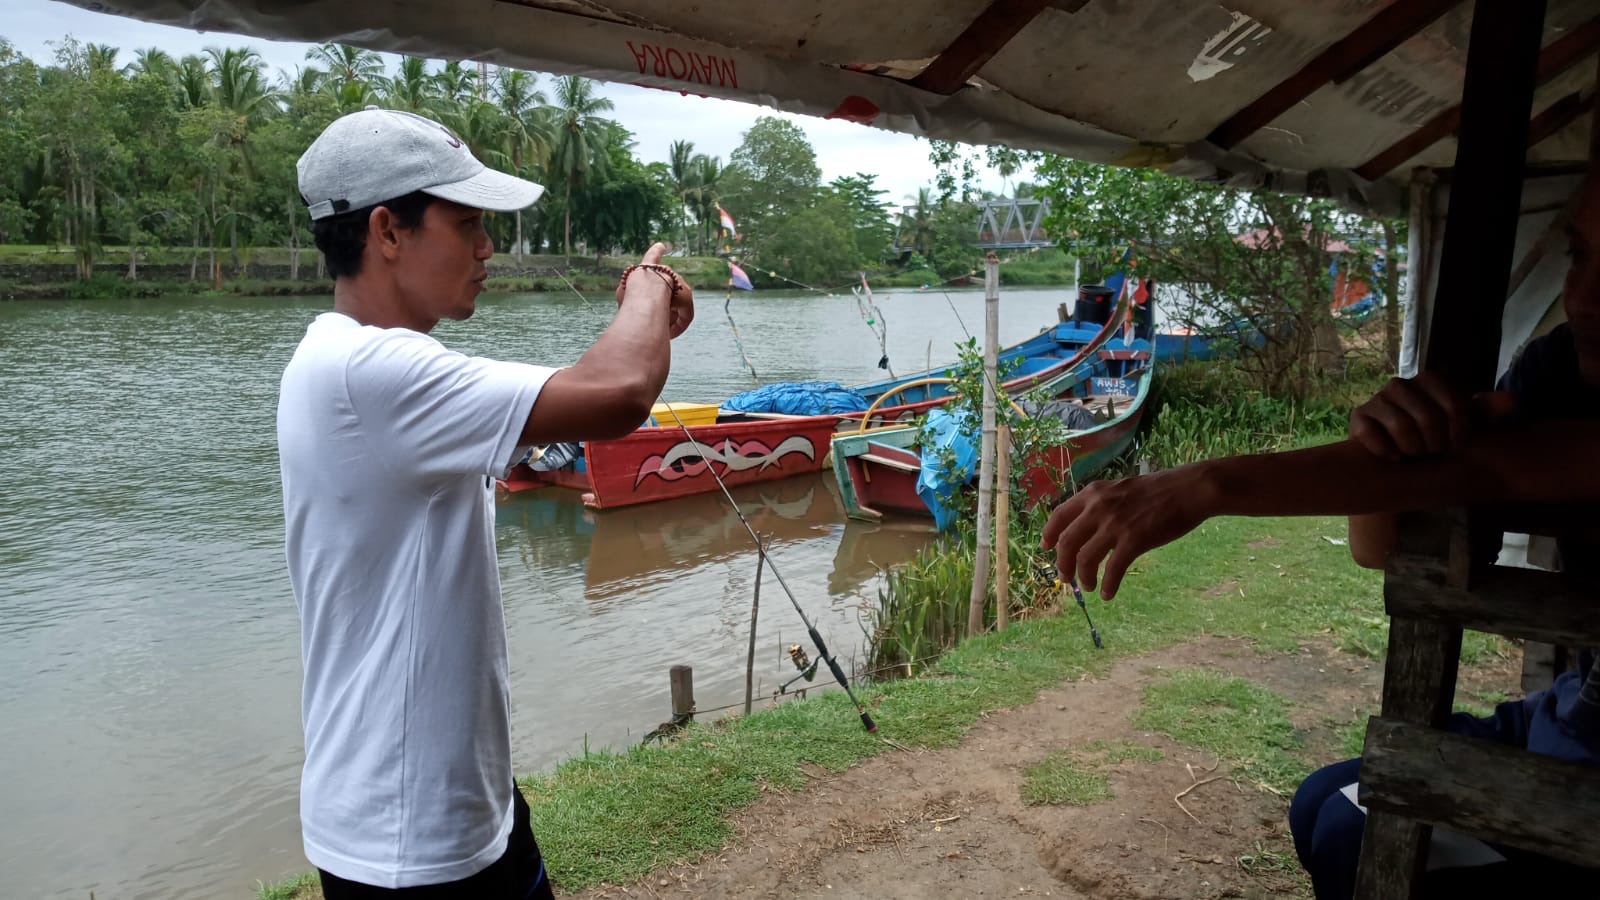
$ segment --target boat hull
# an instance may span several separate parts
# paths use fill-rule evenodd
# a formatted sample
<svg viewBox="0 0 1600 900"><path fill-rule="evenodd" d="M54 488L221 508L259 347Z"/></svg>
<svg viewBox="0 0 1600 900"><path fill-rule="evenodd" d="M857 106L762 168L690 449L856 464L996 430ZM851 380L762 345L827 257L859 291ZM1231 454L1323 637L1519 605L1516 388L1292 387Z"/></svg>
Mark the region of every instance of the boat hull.
<svg viewBox="0 0 1600 900"><path fill-rule="evenodd" d="M729 487L769 481L821 470L838 416L811 416L774 420L754 419L691 427L687 436L683 428L644 427L621 439L589 442L584 447L584 468L534 473L521 466L501 483L512 492L548 484L582 491L584 503L593 508L604 509L677 498L718 489L713 469Z"/></svg>

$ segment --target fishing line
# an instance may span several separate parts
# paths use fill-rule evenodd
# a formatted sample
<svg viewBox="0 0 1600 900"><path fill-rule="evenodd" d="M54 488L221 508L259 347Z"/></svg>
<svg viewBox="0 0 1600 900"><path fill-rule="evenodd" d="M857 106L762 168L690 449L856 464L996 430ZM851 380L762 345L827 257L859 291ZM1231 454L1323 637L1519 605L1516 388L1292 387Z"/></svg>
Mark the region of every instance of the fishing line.
<svg viewBox="0 0 1600 900"><path fill-rule="evenodd" d="M826 664L859 713L862 723L868 732L875 732L877 727L867 710L854 693L842 669L782 576L775 562L768 553L761 539L740 508L712 463L707 450L693 435L671 405L666 404L667 410L690 443L707 463L707 470L713 477L721 491L754 543L760 556L768 566L804 624L821 660Z"/></svg>

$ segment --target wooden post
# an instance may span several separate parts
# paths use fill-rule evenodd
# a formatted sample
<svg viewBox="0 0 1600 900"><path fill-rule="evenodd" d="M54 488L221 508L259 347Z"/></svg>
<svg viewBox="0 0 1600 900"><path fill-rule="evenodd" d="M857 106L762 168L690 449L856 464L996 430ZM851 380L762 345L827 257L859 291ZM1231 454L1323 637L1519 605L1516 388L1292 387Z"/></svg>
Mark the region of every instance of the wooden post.
<svg viewBox="0 0 1600 900"><path fill-rule="evenodd" d="M1526 142L1543 27L1545 0L1508 3L1501 0L1478 0L1474 7L1463 89L1461 119L1435 297L1444 300L1435 306L1425 367L1445 375L1457 388L1473 391L1492 389L1501 344L1501 320L1512 267L1527 148Z"/></svg>
<svg viewBox="0 0 1600 900"><path fill-rule="evenodd" d="M692 668L687 665L673 665L669 671L671 694L672 718L675 723L687 721L692 718L695 708L693 693Z"/></svg>
<svg viewBox="0 0 1600 900"><path fill-rule="evenodd" d="M744 705L743 710L745 715L749 715L752 709L753 693L753 671L756 649L757 627L760 591L765 559L764 553L758 553L758 561L750 623Z"/></svg>
<svg viewBox="0 0 1600 900"><path fill-rule="evenodd" d="M976 522L977 542L967 630L969 636L981 633L984 629L984 615L991 550L990 522L993 506L996 431L995 416L998 333L998 257L991 251L986 256L985 336L984 349L984 379L982 393L981 441L978 504Z"/></svg>
<svg viewBox="0 0 1600 900"><path fill-rule="evenodd" d="M1526 153L1526 142L1545 14L1546 0L1477 0L1474 6L1464 78L1459 136L1435 298L1425 365L1465 391L1487 389L1493 382L1501 338L1501 320L1511 272ZM1391 621L1383 691L1384 719L1438 728L1450 712L1461 648L1460 624L1434 624L1396 615ZM1379 900L1411 898L1421 879L1432 829L1416 820L1381 809L1375 800L1365 825L1354 896ZM1445 513L1411 517L1402 523L1402 551L1408 541L1432 544L1426 555L1449 560L1451 586L1470 590L1473 536ZM1386 595L1397 587L1393 573L1386 579Z"/></svg>
<svg viewBox="0 0 1600 900"><path fill-rule="evenodd" d="M998 494L996 498L996 555L995 562L997 607L995 627L997 631L1004 631L1008 623L1009 601L1009 547L1011 431L1007 424L998 427L996 455L996 478Z"/></svg>

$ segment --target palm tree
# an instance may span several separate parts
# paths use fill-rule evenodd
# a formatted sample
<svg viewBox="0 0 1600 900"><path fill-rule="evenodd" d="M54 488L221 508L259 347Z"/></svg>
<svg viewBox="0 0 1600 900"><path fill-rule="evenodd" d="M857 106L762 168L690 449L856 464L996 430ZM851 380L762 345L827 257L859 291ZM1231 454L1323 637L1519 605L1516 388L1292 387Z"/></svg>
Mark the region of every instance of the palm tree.
<svg viewBox="0 0 1600 900"><path fill-rule="evenodd" d="M556 102L552 111L554 139L551 157L553 171L560 174L566 184L566 204L564 234L564 253L569 267L571 248L571 193L574 185L588 177L597 164L604 168L604 151L610 123L597 114L615 108L610 100L596 95L593 81L579 76L564 76L557 79Z"/></svg>
<svg viewBox="0 0 1600 900"><path fill-rule="evenodd" d="M921 187L915 196L907 195L908 206L902 211L898 237L903 247L905 238L909 237L911 246L927 260L931 253L934 234L934 224L933 220L935 207L929 187Z"/></svg>
<svg viewBox="0 0 1600 900"><path fill-rule="evenodd" d="M226 129L216 134L216 140L230 150L230 193L236 195L243 183L254 179L256 172L254 145L251 139L253 132L279 112L279 94L266 82L263 60L253 48L206 48L214 78L211 94L217 107L228 114ZM237 268L239 264L237 227L239 212L230 201L230 247L232 263ZM214 280L221 276L214 267Z"/></svg>
<svg viewBox="0 0 1600 900"><path fill-rule="evenodd" d="M376 52L348 45L325 43L309 49L306 53L305 59L319 63L326 68L326 77L320 81L321 88L333 96L341 112L352 112L378 101L375 85L383 79L384 66L381 56Z"/></svg>
<svg viewBox="0 0 1600 900"><path fill-rule="evenodd" d="M375 81L383 74L384 66L381 56L374 51L343 44L325 43L307 50L304 59L322 64L332 78L342 83Z"/></svg>
<svg viewBox="0 0 1600 900"><path fill-rule="evenodd" d="M433 113L439 97L439 87L433 76L428 73L426 60L411 56L403 56L395 75L383 81L383 91L386 101L391 107L421 114Z"/></svg>
<svg viewBox="0 0 1600 900"><path fill-rule="evenodd" d="M697 154L693 159L692 176L688 204L699 225L702 238L702 251L709 245L714 232L713 223L719 223L720 184L730 168L722 166L719 157Z"/></svg>
<svg viewBox="0 0 1600 900"><path fill-rule="evenodd" d="M131 74L150 74L164 79L169 78L176 66L174 59L170 54L158 48L151 47L137 50L135 61L125 66L125 71Z"/></svg>
<svg viewBox="0 0 1600 900"><path fill-rule="evenodd" d="M171 55L160 49L151 47L137 50L135 60L124 67L124 72L131 77L149 76L160 80L167 88L175 103L181 108L185 105L185 98L179 86L178 75L179 71L177 63Z"/></svg>
<svg viewBox="0 0 1600 900"><path fill-rule="evenodd" d="M445 110L442 120L480 161L493 168L506 168L510 161L509 155L505 150L505 125L500 110L493 103L472 99L454 108Z"/></svg>
<svg viewBox="0 0 1600 900"><path fill-rule="evenodd" d="M291 76L281 70L279 92L285 98L302 98L320 91L322 83L327 74L314 66L304 67L296 67L295 74Z"/></svg>
<svg viewBox="0 0 1600 900"><path fill-rule="evenodd" d="M548 101L544 94L536 89L537 78L530 73L516 69L496 68L493 91L495 102L503 118L506 146L510 155L513 169L519 176L524 174L524 166L535 161L542 165L548 158L552 148L552 136L548 127L549 117L540 113ZM516 210L515 215L515 230L514 251L517 258L522 259L522 210Z"/></svg>
<svg viewBox="0 0 1600 900"><path fill-rule="evenodd" d="M181 107L187 109L196 109L207 104L211 96L211 76L207 58L193 54L184 56L176 67L174 75L176 88L179 94Z"/></svg>
<svg viewBox="0 0 1600 900"><path fill-rule="evenodd" d="M277 112L278 93L266 81L263 60L255 50L246 48L221 48L211 47L205 51L211 62L212 81L212 95L219 106L231 112L241 128L259 126Z"/></svg>
<svg viewBox="0 0 1600 900"><path fill-rule="evenodd" d="M476 96L476 84L478 75L475 69L468 69L459 61L447 61L433 76L442 98L443 102L452 106L457 106Z"/></svg>
<svg viewBox="0 0 1600 900"><path fill-rule="evenodd" d="M103 44L91 44L84 45L85 61L90 71L116 71L116 58L120 52L118 48Z"/></svg>
<svg viewBox="0 0 1600 900"><path fill-rule="evenodd" d="M674 226L680 237L685 229L685 210L689 202L689 195L694 186L695 167L693 150L694 146L692 141L676 140L669 146L668 172L676 203L674 218Z"/></svg>

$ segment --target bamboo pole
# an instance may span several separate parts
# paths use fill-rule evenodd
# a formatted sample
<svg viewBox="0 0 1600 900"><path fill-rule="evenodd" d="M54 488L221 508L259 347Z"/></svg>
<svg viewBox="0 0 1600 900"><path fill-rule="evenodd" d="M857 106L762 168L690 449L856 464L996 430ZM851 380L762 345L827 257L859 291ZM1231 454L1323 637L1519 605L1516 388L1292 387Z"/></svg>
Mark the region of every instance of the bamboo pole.
<svg viewBox="0 0 1600 900"><path fill-rule="evenodd" d="M997 631L1004 631L1008 623L1009 601L1009 547L1011 431L1009 425L1000 425L997 434L996 461L996 549L995 567L997 608L995 626Z"/></svg>
<svg viewBox="0 0 1600 900"><path fill-rule="evenodd" d="M985 258L986 274L984 360L982 396L981 441L978 504L976 523L977 539L973 581L969 604L968 636L983 632L992 537L990 531L993 503L996 432L995 415L995 395L998 335L998 257L991 251Z"/></svg>

